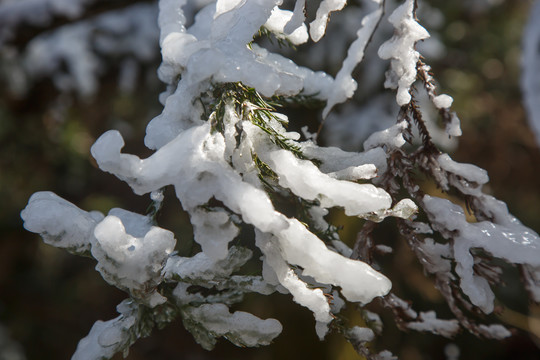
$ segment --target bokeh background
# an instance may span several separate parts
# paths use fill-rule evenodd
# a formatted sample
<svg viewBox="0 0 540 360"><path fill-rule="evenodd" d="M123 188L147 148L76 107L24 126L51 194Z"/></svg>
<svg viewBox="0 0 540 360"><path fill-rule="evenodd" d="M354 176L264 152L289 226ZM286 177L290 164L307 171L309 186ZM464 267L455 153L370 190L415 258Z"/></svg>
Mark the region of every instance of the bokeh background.
<svg viewBox="0 0 540 360"><path fill-rule="evenodd" d="M139 74L136 84L127 90L118 84L119 65L112 61L106 72L100 74L100 89L91 97L59 92L50 79L45 78L34 83L24 95L0 84L0 359L67 359L72 355L79 340L86 335L95 321L116 318L115 306L126 297L124 293L108 285L94 269L95 262L46 245L35 234L24 231L19 214L35 191L50 190L86 210L96 209L106 213L115 206L144 214L150 204L149 196L135 196L126 184L99 170L89 153L90 146L104 131L114 128L121 130L127 142L125 151L143 156L151 154L142 141L146 123L162 110L157 97L164 87L153 77L159 65L159 50L156 44L154 57L137 70ZM439 55L428 59L443 91L454 97L454 109L461 117L463 134L451 156L458 161L475 164L489 171L491 182L485 190L507 203L510 211L529 227L540 233L540 151L528 126L519 86L522 32L530 9L531 1L449 1L429 0L427 4L441 11L442 17L434 29L444 47ZM277 317L284 326L284 331L270 347L242 350L221 339L213 353L202 350L178 321L134 344L127 358L131 360L146 359L327 359L338 360L361 359L340 336L330 336L322 343L316 338L312 314L281 294L265 297L252 295L239 308L264 317ZM396 329L389 312L381 309L386 333L372 344L376 349L389 349L402 360L426 359L450 359L454 344L458 346L461 359L540 359L540 307L529 303L517 280L516 272L510 269L505 287L496 290L505 311L490 320L500 321L514 329L515 337L502 341L481 340L464 333L451 340L429 334L403 333ZM395 253L384 265L394 284L395 291L412 301L417 310L437 309L444 318L450 316L441 297L389 222L377 236L395 247ZM183 252L193 251L191 227L171 189L167 189L164 208L158 220L161 226L175 232ZM341 234L346 241L352 241L361 224L336 212L331 215L335 223L344 226ZM0 82L5 80L9 69L2 55ZM305 120L312 129L316 127L317 116ZM352 307L349 312L353 323L358 321ZM5 56L8 49L0 48Z"/></svg>

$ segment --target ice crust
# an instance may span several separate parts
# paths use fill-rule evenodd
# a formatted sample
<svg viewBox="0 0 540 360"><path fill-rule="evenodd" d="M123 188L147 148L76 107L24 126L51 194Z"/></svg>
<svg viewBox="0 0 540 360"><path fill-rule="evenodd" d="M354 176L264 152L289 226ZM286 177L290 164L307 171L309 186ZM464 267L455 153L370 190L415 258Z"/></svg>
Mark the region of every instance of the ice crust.
<svg viewBox="0 0 540 360"><path fill-rule="evenodd" d="M447 124L446 125L445 129L446 133L450 136L458 137L462 135L461 125L459 117L454 113L452 113L451 117L451 121Z"/></svg>

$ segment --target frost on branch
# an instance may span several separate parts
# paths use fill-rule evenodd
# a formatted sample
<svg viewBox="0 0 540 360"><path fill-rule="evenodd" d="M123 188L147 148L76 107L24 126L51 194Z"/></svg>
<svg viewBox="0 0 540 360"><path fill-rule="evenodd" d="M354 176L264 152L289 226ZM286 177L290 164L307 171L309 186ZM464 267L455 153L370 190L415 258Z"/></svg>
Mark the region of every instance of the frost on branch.
<svg viewBox="0 0 540 360"><path fill-rule="evenodd" d="M325 117L333 106L352 97L358 85L351 75L358 64L366 61L366 50L376 34L387 2L372 0L335 79L325 72L310 69L255 41L265 35L293 45L308 43L306 1L297 0L292 11L284 9L280 0L222 0L214 1L160 0L158 20L162 62L157 75L168 87L160 96L164 111L149 122L144 143L155 152L146 158L122 152L125 140L116 129L104 133L90 149L100 169L123 180L139 195L151 194L156 213L163 198L162 188L170 186L191 220L194 240L201 246L201 252L188 256L175 252L175 243L186 238L157 226L155 213L141 215L114 208L107 216L83 211L52 193L36 193L22 213L26 229L41 234L46 242L79 255L92 256L101 275L109 283L126 292L129 297L118 306L120 317L106 322L98 321L79 345L74 358L102 359L124 351L137 339L178 318L205 349L212 349L221 336L239 346L268 345L283 329L277 319L261 319L245 312L229 310L249 293L264 295L280 292L313 313L316 334L322 339L331 331L342 333L360 354L370 359L394 359L389 351L372 354L367 344L384 330L379 316L366 309L373 300L393 311L397 326L404 330L427 331L451 338L463 328L477 335L498 339L510 334L503 326L478 323L474 318L477 311L492 312L494 297L491 287L499 283L502 270L491 262L495 257L522 267L526 287L534 300L540 299L538 236L510 215L504 204L481 191L489 179L485 171L469 164L460 164L439 150L426 121L414 82L419 81L451 136L461 135L458 116L451 111L452 97L437 93L432 69L422 60L414 44L430 36L415 18L416 1L406 0L391 12L389 19L395 35L379 47L380 58L391 59L385 85L397 91L397 104L387 112L397 123L366 138L362 152L319 146L314 135L303 141L300 134L288 130L289 123L299 121L277 111L281 107L326 101ZM388 217L394 217L398 229L447 302L456 319L439 319L433 311L419 312L391 291L392 283L377 260L383 256L397 256L391 247L376 240L375 229ZM362 228L352 248L343 242L327 215L336 208L361 221ZM345 1L322 1L309 28L313 41L323 38L331 11L347 12ZM459 205L423 192L426 180L464 200L476 219L470 222ZM360 308L367 327L351 327L341 312L351 302ZM247 249L239 239L239 234L253 236L257 249ZM246 272L245 263L259 260L256 274ZM382 96L370 106L386 107ZM367 112L379 119L382 111ZM286 210L280 201L295 205ZM261 259L251 259L254 253L262 254Z"/></svg>

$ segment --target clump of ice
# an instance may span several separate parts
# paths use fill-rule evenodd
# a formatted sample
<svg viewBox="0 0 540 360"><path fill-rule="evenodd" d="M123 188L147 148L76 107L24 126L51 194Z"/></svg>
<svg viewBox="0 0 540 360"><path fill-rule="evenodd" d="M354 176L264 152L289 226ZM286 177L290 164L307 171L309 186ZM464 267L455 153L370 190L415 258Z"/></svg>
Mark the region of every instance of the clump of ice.
<svg viewBox="0 0 540 360"><path fill-rule="evenodd" d="M97 321L92 327L89 334L85 338L81 339L71 360L94 360L109 359L113 357L117 352L122 351L134 342L134 336L135 331L133 329L137 324L139 309L137 304L129 300L125 300L117 306L117 310L121 315L114 319L107 321Z"/></svg>
<svg viewBox="0 0 540 360"><path fill-rule="evenodd" d="M191 222L194 228L194 234L195 240L202 246L202 251L210 257L219 260L224 259L227 255L229 242L233 240L239 233L238 229L230 219L230 216L224 211L207 211L200 209L191 212Z"/></svg>
<svg viewBox="0 0 540 360"><path fill-rule="evenodd" d="M27 230L41 235L45 243L61 248L77 254L84 254L90 251L94 238L94 229L98 223L103 219L103 214L96 212L87 212L82 210L51 192L39 192L32 195L26 208L21 212L21 216L24 221L24 226Z"/></svg>
<svg viewBox="0 0 540 360"><path fill-rule="evenodd" d="M362 342L369 342L373 340L375 335L373 331L371 329L357 326L354 326L354 327L350 329L348 333L355 341Z"/></svg>
<svg viewBox="0 0 540 360"><path fill-rule="evenodd" d="M228 307L223 304L206 304L198 307L191 307L184 309L183 314L189 321L201 324L204 330L208 331L212 337L219 337L223 336L238 346L251 346L266 345L270 344L273 339L281 333L282 327L280 323L274 319L269 319L263 320L249 313L241 311L230 313ZM216 340L205 339L200 334L197 339L204 348L211 348Z"/></svg>
<svg viewBox="0 0 540 360"><path fill-rule="evenodd" d="M426 331L446 337L450 338L457 334L460 328L458 321L454 319L452 320L442 320L437 318L434 311L430 311L428 312L420 312L418 319L420 321L411 322L407 324L407 328L418 331Z"/></svg>
<svg viewBox="0 0 540 360"><path fill-rule="evenodd" d="M365 150L368 150L379 147L387 147L389 150L402 147L405 143L405 139L403 137L403 133L407 126L407 121L402 121L398 123L387 129L373 133L367 140L365 140L363 145Z"/></svg>
<svg viewBox="0 0 540 360"><path fill-rule="evenodd" d="M447 181L446 179L443 186L447 186L449 184L457 188L465 194L476 195L481 195L481 187L490 180L486 171L474 165L470 164L459 163L452 160L448 154L441 154L437 159L438 163L442 169L450 174Z"/></svg>
<svg viewBox="0 0 540 360"><path fill-rule="evenodd" d="M470 249L481 248L495 257L504 259L511 263L535 266L540 266L540 237L529 229L523 226L515 219L507 221L508 211L504 217L504 209L499 209L499 219L495 218L493 222L487 221L482 221L475 223L469 223L466 219L463 209L447 200L425 195L423 199L424 207L434 228L444 234L455 231L453 247L453 251L456 262L455 270L461 279L460 286L464 293L468 296L472 303L487 313L492 313L493 307L494 295L486 279L476 274L473 268L475 262ZM492 204L491 208L497 209L497 204ZM485 201L490 201L488 197Z"/></svg>
<svg viewBox="0 0 540 360"><path fill-rule="evenodd" d="M394 36L389 40L382 44L378 52L380 59L391 59L391 68L387 74L387 79L385 83L385 87L395 89L397 88L396 100L399 106L403 106L409 103L411 99L409 92L411 85L415 82L417 73L416 68L420 55L415 49L415 44L420 41L429 37L429 33L415 20L413 12L415 4L415 0L406 0L406 2L394 10L388 20L394 26L395 32Z"/></svg>
<svg viewBox="0 0 540 360"><path fill-rule="evenodd" d="M326 27L329 20L330 13L336 11L342 10L346 3L346 0L323 0L319 6L316 13L316 18L310 25L310 35L312 39L316 42L320 40L323 36L326 30Z"/></svg>
<svg viewBox="0 0 540 360"><path fill-rule="evenodd" d="M445 130L448 135L458 137L462 135L462 132L460 124L460 120L456 113L453 112L451 115L451 119L449 123L446 124Z"/></svg>
<svg viewBox="0 0 540 360"><path fill-rule="evenodd" d="M439 109L446 109L451 107L453 100L453 98L448 95L444 94L442 94L435 97L434 96L433 102L435 106Z"/></svg>
<svg viewBox="0 0 540 360"><path fill-rule="evenodd" d="M345 169L365 166L371 164L376 167L378 176L382 175L387 169L387 161L385 151L380 147L375 147L364 152L352 152L344 151L336 147L325 147L325 148L317 146L311 142L302 143L302 150L304 154L310 158L315 159L321 162L319 169L324 173L337 173Z"/></svg>
<svg viewBox="0 0 540 360"><path fill-rule="evenodd" d="M296 10L296 14L287 10L283 10L278 7L275 7L264 26L265 28L278 35L278 37L285 39L296 45L302 44L308 41L309 37L307 28L302 19L299 18L298 13L302 13L303 11ZM298 7L301 2L299 1L296 6ZM295 19L292 18L296 15Z"/></svg>
<svg viewBox="0 0 540 360"><path fill-rule="evenodd" d="M480 324L479 329L487 334L489 334L492 338L497 339L503 339L511 336L512 335L510 331L503 326L498 324L493 324L495 325L481 325Z"/></svg>
<svg viewBox="0 0 540 360"><path fill-rule="evenodd" d="M352 182L338 180L321 172L312 162L298 159L290 152L283 150L278 150L260 156L272 167L276 173L280 174L279 183L301 197L308 200L318 200L323 207L330 207L341 206L345 209L345 213L350 216L356 216L375 211L388 208L391 204L391 199L388 193L370 184L359 184Z"/></svg>
<svg viewBox="0 0 540 360"><path fill-rule="evenodd" d="M296 0L292 15L288 21L284 28L284 32L287 34L291 34L299 28L301 27L304 28L305 24L305 12L306 0Z"/></svg>
<svg viewBox="0 0 540 360"><path fill-rule="evenodd" d="M449 172L462 177L471 182L479 184L486 184L489 180L488 176L487 171L476 166L471 164L458 163L452 160L448 154L442 154L438 156L437 160L442 169Z"/></svg>
<svg viewBox="0 0 540 360"><path fill-rule="evenodd" d="M216 259L208 256L205 252L201 252L191 257L170 256L163 270L164 276L168 279L174 279L175 276L184 280L188 279L202 281L220 281L229 278L233 272L237 270L251 258L252 252L246 248L232 247L227 254L227 258L223 259Z"/></svg>
<svg viewBox="0 0 540 360"><path fill-rule="evenodd" d="M150 225L147 217L122 210L117 212L112 211L105 219L98 224L94 230L96 241L91 250L94 257L98 262L96 268L107 282L120 288L129 291L133 297L138 299L152 308L167 300L156 291L157 286L161 281L161 271L169 255L174 248L176 241L173 234L166 230Z"/></svg>
<svg viewBox="0 0 540 360"><path fill-rule="evenodd" d="M313 313L317 322L328 323L332 320L329 304L321 289L310 289L305 282L301 281L293 270L289 266L280 253L280 246L278 241L271 236L258 232L256 238L257 244L262 251L264 256L264 261L272 270L272 274L293 296L294 301L310 309ZM265 279L271 281L266 274Z"/></svg>

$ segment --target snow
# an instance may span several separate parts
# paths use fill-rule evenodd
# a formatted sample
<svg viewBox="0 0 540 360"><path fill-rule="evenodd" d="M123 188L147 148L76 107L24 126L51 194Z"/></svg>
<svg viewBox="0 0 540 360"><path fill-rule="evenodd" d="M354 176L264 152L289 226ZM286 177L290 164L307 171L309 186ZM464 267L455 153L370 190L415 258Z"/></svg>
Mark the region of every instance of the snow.
<svg viewBox="0 0 540 360"><path fill-rule="evenodd" d="M148 124L145 144L152 149L158 149L174 139L181 131L201 123L201 110L194 106L195 98L208 89L211 82L241 82L248 86L256 88L263 96L270 97L274 95L294 95L302 91L307 94L315 94L322 99L328 98L328 86L333 80L329 75L298 66L285 57L268 51L254 44L248 45L261 26L266 25L274 12L274 19L267 24L279 31L287 23L283 20L294 14L289 12L285 16L283 10L275 9L276 1L258 0L246 2L224 3L216 14L216 6L209 5L196 16L194 25L184 30L185 17L176 6L172 12L172 6L160 6L160 24L167 30L162 30L161 39L163 62L159 70L160 79L175 88L163 96L162 101L165 105L163 112ZM295 37L300 33L295 32L285 36L293 41L301 41ZM180 72L183 78L176 84Z"/></svg>
<svg viewBox="0 0 540 360"><path fill-rule="evenodd" d="M494 256L515 264L525 264L536 267L540 265L540 236L522 225L514 218L510 218L506 208L500 208L504 205L494 203L492 198L486 195L485 201L492 202L490 207L498 212L498 218L495 216L494 222L482 221L475 223L467 222L463 209L459 206L447 200L425 195L423 199L424 207L435 230L441 231L444 235L448 231L455 232L453 248L454 257L457 263L455 269L461 280L460 285L464 293L468 296L472 303L480 308L487 314L493 311L494 295L486 279L477 275L473 270L474 260L470 249L481 248Z"/></svg>
<svg viewBox="0 0 540 360"><path fill-rule="evenodd" d="M452 160L448 154L442 154L438 156L437 160L442 169L446 171L461 177L467 180L467 181L481 185L486 184L489 180L489 178L486 170L480 168L474 165L470 164L459 163Z"/></svg>
<svg viewBox="0 0 540 360"><path fill-rule="evenodd" d="M307 200L319 200L322 207L328 207L342 206L347 216L358 216L366 213L388 208L391 204L391 198L385 191L370 184L360 184L352 182L338 180L321 172L312 162L299 159L289 152L284 150L278 150L261 155L262 160L269 164L276 173L280 174L279 184L289 189L295 194Z"/></svg>
<svg viewBox="0 0 540 360"><path fill-rule="evenodd" d="M298 65L286 57L252 42L262 26L279 38L301 45L309 40L304 12L306 0L296 0L293 11L280 9L281 0L221 0L213 1L159 0L159 37L140 14L141 10L132 10L133 17L100 16L75 26L63 28L30 44L27 62L39 74L54 74L57 86L90 94L96 91L101 61L90 52L91 46L123 56L121 77L126 91L133 88L137 74L137 59L150 59L154 50L133 42L119 49L115 39L136 30L137 20L144 24L137 38L159 39L163 58L158 74L168 88L160 97L164 110L148 124L145 144L155 152L145 159L122 152L125 142L119 131L106 131L90 149L100 169L126 182L137 195L149 194L156 210L164 200L163 188L171 184L183 209L189 214L194 236L202 251L188 257L175 253L175 234L155 225L156 218L114 208L106 215L87 212L49 192L36 193L21 214L27 229L41 234L45 242L97 260L96 268L107 282L127 292L130 298L118 306L120 316L106 322L98 321L79 345L73 359L104 359L127 349L140 334L141 311L167 312L167 305L182 315L185 326L205 348L211 349L220 335L240 346L268 345L283 329L276 319L263 320L242 311L231 312L229 308L249 292L290 294L293 300L313 313L317 335L324 339L331 322L348 301L364 305L390 293L392 282L368 263L351 259L352 252L325 218L332 208L342 209L346 215L378 222L390 216L411 220L419 209L412 199L393 198L379 186L388 170L389 156L404 146L405 120L390 126L399 107L408 105L420 55L415 49L416 43L430 36L414 19L414 0L406 0L388 17L395 35L380 46L378 56L391 61L385 85L397 90L396 101L370 95L362 108L343 106L345 117L360 124L342 125L345 132L363 131L362 135L351 135L351 142L363 143L364 152L317 146L314 135L303 129L307 141L300 141L300 133L285 130L288 117L265 108L264 126L253 121L259 106L241 97L223 102L223 115L209 114L218 100L215 95L224 85L240 82L264 97L308 95L327 103L322 115L326 117L334 106L351 98L359 85L352 77L381 18L380 0L370 3L359 30L339 43L353 41L336 77ZM459 276L461 290L472 303L488 314L493 310L494 295L486 279L474 271L473 249L482 249L494 257L525 266L529 277L528 290L539 298L540 238L510 215L504 204L480 192L489 179L485 171L473 165L457 163L444 153L436 157L443 191L453 187L472 197L481 210L476 223L468 222L461 206L426 194L421 201L430 223L408 223L417 235L438 232L449 241L440 243L431 238L420 238L417 244L426 271L449 280ZM414 321L406 325L411 329L451 336L458 330L457 320L438 320L433 312L416 313L408 303L390 294L386 299ZM233 243L243 228L253 229L256 245L262 255L262 272L256 276L240 272L254 252ZM323 38L330 14L344 8L345 0L322 0L308 33L315 42ZM306 223L278 211L268 188L306 203ZM439 111L448 113L453 98L427 91L429 99ZM369 328L353 327L349 334L362 344L374 340L374 332ZM503 326L482 326L479 331L501 339L509 334ZM455 136L461 134L459 120L454 113L445 133ZM365 317L377 332L383 327L380 318L366 311ZM115 36L91 38L98 23ZM366 83L382 71L367 64ZM58 73L62 60L71 65L69 74ZM390 255L392 248L375 243L376 251ZM373 359L394 359L390 352L381 352ZM82 1L71 3L73 14ZM192 22L189 15L200 8ZM264 171L271 173L262 181Z"/></svg>
<svg viewBox="0 0 540 360"><path fill-rule="evenodd" d="M336 147L319 147L311 142L306 142L302 144L302 150L304 154L310 158L315 159L321 162L319 169L324 173L337 173L345 169L353 167L362 167L371 164L376 167L378 175L382 175L387 169L386 158L386 152L380 147L376 147L363 152L352 152L344 151Z"/></svg>
<svg viewBox="0 0 540 360"><path fill-rule="evenodd" d="M374 360L397 360L398 358L391 353L391 352L387 350L384 350L374 356L373 357Z"/></svg>
<svg viewBox="0 0 540 360"><path fill-rule="evenodd" d="M364 164L366 165L354 166L348 167L342 170L336 172L328 173L330 177L340 180L354 181L362 179L371 179L377 176L377 168L372 164Z"/></svg>
<svg viewBox="0 0 540 360"><path fill-rule="evenodd" d="M289 40L293 45L299 45L307 42L309 38L307 27L303 22L304 21L297 16L294 20L295 13L275 7L267 21L263 26L275 34L282 34L277 37ZM287 27L293 27L298 26L289 32L284 29Z"/></svg>
<svg viewBox="0 0 540 360"><path fill-rule="evenodd" d="M223 304L205 304L198 307L187 308L184 312L191 320L199 323L204 324L204 328L215 336L223 336L239 346L251 346L266 345L270 344L273 339L281 333L282 327L280 323L274 319L267 319L263 320L249 313L241 311L237 311L230 313L228 307Z"/></svg>
<svg viewBox="0 0 540 360"><path fill-rule="evenodd" d="M363 146L365 150L368 150L384 146L390 149L400 148L405 144L405 140L403 137L403 133L407 126L407 121L402 121L389 128L381 131L375 132L371 135L364 142Z"/></svg>
<svg viewBox="0 0 540 360"><path fill-rule="evenodd" d="M133 296L149 306L154 307L166 301L155 289L161 281L161 271L169 255L174 248L176 241L173 234L166 230L150 225L146 217L123 210L119 211L113 211L94 228L94 235L96 240L91 249L93 257L98 261L96 268L107 282L120 288L128 290Z"/></svg>
<svg viewBox="0 0 540 360"><path fill-rule="evenodd" d="M358 326L355 326L348 331L348 335L355 339L356 341L363 342L369 342L373 340L375 336L375 335L371 329Z"/></svg>
<svg viewBox="0 0 540 360"><path fill-rule="evenodd" d="M460 120L455 112L451 114L451 119L450 123L446 124L446 126L445 130L448 135L458 137L462 135L462 131L460 125Z"/></svg>
<svg viewBox="0 0 540 360"><path fill-rule="evenodd" d="M210 257L217 260L224 259L227 255L229 242L233 240L239 233L239 229L232 223L228 214L224 211L208 211L197 209L190 214L191 222L194 228L194 234L195 240L202 246L202 251Z"/></svg>
<svg viewBox="0 0 540 360"><path fill-rule="evenodd" d="M495 339L503 339L511 336L512 335L510 331L503 326L501 325L496 324L494 325L480 325L479 327L481 331L485 332Z"/></svg>
<svg viewBox="0 0 540 360"><path fill-rule="evenodd" d="M285 259L290 263L299 265L304 269L303 274L311 276L319 282L342 287L342 293L349 301L358 302L365 304L370 302L375 297L384 295L390 290L391 282L383 275L375 271L368 265L360 261L348 259L328 249L321 240L311 233L299 222L293 219L289 221L289 227L281 232L278 236L279 241Z"/></svg>
<svg viewBox="0 0 540 360"><path fill-rule="evenodd" d="M89 334L85 338L81 339L71 360L94 360L109 359L113 357L115 353L121 351L131 344L134 340L130 334L136 324L138 316L138 306L128 299L118 305L117 310L121 315L114 319L104 322L98 320L92 327Z"/></svg>
<svg viewBox="0 0 540 360"><path fill-rule="evenodd" d="M457 334L460 328L459 322L456 320L443 320L437 319L436 315L434 311L427 312L421 312L419 315L419 319L420 321L408 323L407 328L418 331L426 331L441 335L442 336L450 338Z"/></svg>
<svg viewBox="0 0 540 360"><path fill-rule="evenodd" d="M196 207L214 197L242 216L243 221L253 225L261 232L272 234L281 249L285 262L303 267L303 275L311 276L320 283L341 286L343 295L349 300L368 304L374 297L386 294L391 287L388 279L361 262L348 259L330 250L314 235L295 219L289 219L274 210L267 195L252 185L243 181L225 160L226 142L221 134L211 132L208 123L184 131L174 140L160 149L148 159L142 160L134 156L119 153L123 142L118 132L110 132L103 135L92 148L92 152L102 170L111 172L131 185L136 193L146 193L170 184L175 186L176 192L184 207L193 214ZM343 206L348 214L362 216L370 212L385 212L391 204L388 194L372 185L337 180L319 171L310 161L296 159L287 151L279 149L265 139L263 131L248 122L242 122L242 129L257 146L253 149L279 176L280 184L307 199L318 199L323 207ZM294 294L295 300L310 308L315 309L308 297L303 294L305 287L291 272L278 273L277 280ZM416 209L413 203L403 202L401 206L407 209L405 216L410 216L409 209ZM333 152L342 155L341 165L345 164L343 156L347 154L337 149ZM317 309L324 304L328 305L321 295ZM298 169L309 176L297 177ZM350 193L359 193L356 197L342 196ZM336 187L348 190L343 193L337 192ZM315 310L314 314L322 314L323 310Z"/></svg>
<svg viewBox="0 0 540 360"><path fill-rule="evenodd" d="M69 19L74 19L80 16L88 5L92 4L96 0L19 0L0 3L0 22L3 26L0 30L0 45L5 42L11 40L15 29L19 26L25 25L42 26L51 23L55 17L65 17Z"/></svg>
<svg viewBox="0 0 540 360"><path fill-rule="evenodd" d="M336 11L342 10L346 3L346 0L323 0L319 6L316 13L316 17L314 21L310 23L310 35L312 39L316 42L320 40L323 36L326 30L326 27L329 20L330 13Z"/></svg>
<svg viewBox="0 0 540 360"><path fill-rule="evenodd" d="M363 60L364 56L365 50L383 14L383 9L379 8L362 19L362 26L357 33L357 39L351 45L348 50L347 56L344 61L332 85L332 89L331 94L323 111L323 117L324 119L336 104L341 103L352 97L357 87L357 82L352 78L352 73L356 66Z"/></svg>
<svg viewBox="0 0 540 360"><path fill-rule="evenodd" d="M391 69L387 74L387 80L384 87L395 89L397 88L396 100L399 106L403 106L409 103L411 99L409 92L411 85L415 82L417 73L416 68L420 55L415 49L415 44L420 41L429 37L429 33L414 19L413 12L415 0L406 0L406 2L394 10L388 20L395 27L395 34L392 38L381 45L378 52L380 59L391 59Z"/></svg>
<svg viewBox="0 0 540 360"><path fill-rule="evenodd" d="M284 34L291 34L301 28L305 29L305 15L304 13L306 4L306 0L296 0L292 15L289 19L283 30ZM307 37L304 42L308 40Z"/></svg>
<svg viewBox="0 0 540 360"><path fill-rule="evenodd" d="M29 231L41 234L45 243L67 250L74 253L85 253L90 250L93 239L93 232L97 224L104 216L99 213L89 213L82 210L51 192L39 192L32 195L25 209L21 212L21 216L24 221L24 227Z"/></svg>
<svg viewBox="0 0 540 360"><path fill-rule="evenodd" d="M209 257L206 253L200 252L191 257L172 256L168 258L167 262L163 270L164 277L171 280L176 276L185 280L190 279L199 281L214 282L214 283L228 278L251 258L252 252L246 248L231 247L226 259L217 259Z"/></svg>
<svg viewBox="0 0 540 360"><path fill-rule="evenodd" d="M435 106L439 109L445 109L451 107L453 100L453 98L448 95L444 94L443 94L435 97L434 96L433 102Z"/></svg>
<svg viewBox="0 0 540 360"><path fill-rule="evenodd" d="M264 262L270 266L278 280L280 284L284 286L293 296L294 301L306 307L312 311L317 322L328 323L333 319L330 313L330 306L321 289L310 289L306 283L300 280L293 270L287 264L283 259L279 251L280 247L276 239L269 235L258 232L256 235L257 244L264 255Z"/></svg>

